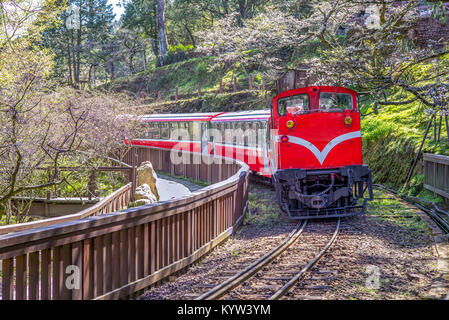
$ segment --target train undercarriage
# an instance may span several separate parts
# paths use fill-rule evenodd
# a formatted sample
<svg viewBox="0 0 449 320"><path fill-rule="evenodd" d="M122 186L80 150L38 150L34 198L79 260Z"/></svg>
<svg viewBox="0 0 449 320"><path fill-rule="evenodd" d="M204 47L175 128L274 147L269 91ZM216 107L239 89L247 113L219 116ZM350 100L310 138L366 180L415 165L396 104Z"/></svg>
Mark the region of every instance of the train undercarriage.
<svg viewBox="0 0 449 320"><path fill-rule="evenodd" d="M372 181L370 169L364 165L355 165L338 168L318 170L288 169L277 171L273 176L273 182L275 186L277 199L282 210L287 213L291 219L309 219L354 216L365 212L367 201L373 199ZM366 192L368 192L368 197L364 197Z"/></svg>

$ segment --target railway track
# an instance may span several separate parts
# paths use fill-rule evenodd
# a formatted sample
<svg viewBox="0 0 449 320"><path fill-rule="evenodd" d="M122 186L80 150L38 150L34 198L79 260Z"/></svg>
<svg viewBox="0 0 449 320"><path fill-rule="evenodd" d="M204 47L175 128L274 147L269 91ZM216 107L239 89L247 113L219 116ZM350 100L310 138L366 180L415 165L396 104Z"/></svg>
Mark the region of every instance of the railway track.
<svg viewBox="0 0 449 320"><path fill-rule="evenodd" d="M449 233L449 213L439 208L436 204L426 200L416 197L405 195L400 195L398 191L389 188L383 185L379 184L375 184L374 187L378 189L389 193L395 197L400 198L419 209L426 213L438 226L448 237ZM427 204L429 207L424 206L423 203Z"/></svg>
<svg viewBox="0 0 449 320"><path fill-rule="evenodd" d="M340 230L340 218L336 221L304 222L298 223L292 232L274 248L239 272L205 292L196 297L196 300L233 299L255 299L274 300L279 299L288 294L291 289L316 265L334 243Z"/></svg>

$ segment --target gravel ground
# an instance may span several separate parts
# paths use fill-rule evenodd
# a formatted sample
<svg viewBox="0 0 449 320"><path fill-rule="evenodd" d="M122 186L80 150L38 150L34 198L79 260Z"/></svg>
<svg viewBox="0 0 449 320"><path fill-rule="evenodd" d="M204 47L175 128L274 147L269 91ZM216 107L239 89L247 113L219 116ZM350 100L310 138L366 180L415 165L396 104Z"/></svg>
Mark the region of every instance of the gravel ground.
<svg viewBox="0 0 449 320"><path fill-rule="evenodd" d="M343 219L340 233L333 247L303 280L295 286L286 299L420 299L425 297L437 272L437 259L428 226L411 210L389 195L376 191L374 201L370 203L367 213L363 216ZM288 220L280 211L276 203L274 192L265 186L253 184L250 187L250 212L244 224L235 235L179 276L170 278L171 282L166 282L145 292L139 299L192 299L239 271L280 242L294 227L295 223ZM321 231L318 223L314 221L314 228L309 231L307 237L323 234L324 226ZM239 294L235 298L246 298Z"/></svg>

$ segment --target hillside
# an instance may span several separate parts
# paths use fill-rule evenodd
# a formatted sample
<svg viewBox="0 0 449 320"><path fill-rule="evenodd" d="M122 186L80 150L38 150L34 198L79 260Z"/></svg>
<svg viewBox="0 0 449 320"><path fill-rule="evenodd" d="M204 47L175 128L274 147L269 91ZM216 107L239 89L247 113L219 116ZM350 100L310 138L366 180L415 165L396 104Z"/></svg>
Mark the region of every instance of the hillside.
<svg viewBox="0 0 449 320"><path fill-rule="evenodd" d="M153 68L148 71L142 72L130 77L119 78L101 88L117 92L126 92L137 97L144 97L142 102L147 106L147 110L165 113L170 112L190 112L229 111L246 110L266 108L267 104L266 96L267 92L261 90L262 86L262 78L261 73L255 70L245 70L240 67L231 69L224 67L218 67L214 65L214 57L199 57L177 62L161 67ZM253 81L253 90L249 90L249 78L251 74ZM178 101L175 101L175 92L178 86ZM222 93L219 93L220 79L222 79ZM201 95L198 97L198 83L201 87ZM234 93L234 78L236 78L236 90ZM158 100L158 93L161 98Z"/></svg>
<svg viewBox="0 0 449 320"><path fill-rule="evenodd" d="M364 155L364 160L372 168L375 182L382 183L395 188L401 188L405 182L406 178L423 138L429 119L424 113L422 104L417 101L407 105L394 105L382 107L377 114L373 113L363 118L362 124ZM442 120L440 141L434 141L435 132L433 123L423 147L422 152L449 155L449 146L444 117ZM422 160L421 156L411 181L411 187L407 193L427 197L431 197L430 193L423 191L422 186L423 179ZM391 100L396 100L401 93L391 95ZM403 100L409 100L411 96L402 95ZM439 130L439 117L437 117L437 137ZM372 112L371 107L365 112Z"/></svg>

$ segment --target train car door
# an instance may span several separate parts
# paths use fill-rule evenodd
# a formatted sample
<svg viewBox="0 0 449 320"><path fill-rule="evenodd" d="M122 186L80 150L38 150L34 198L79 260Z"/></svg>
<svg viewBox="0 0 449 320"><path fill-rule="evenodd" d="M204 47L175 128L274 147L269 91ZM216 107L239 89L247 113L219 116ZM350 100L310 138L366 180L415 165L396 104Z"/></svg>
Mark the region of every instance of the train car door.
<svg viewBox="0 0 449 320"><path fill-rule="evenodd" d="M260 131L261 129L263 133L261 136L262 144L262 148L263 164L264 168L263 172L267 175L270 171L269 166L270 160L269 162L269 157L270 151L269 153L270 146L269 131L269 127L268 122L260 122Z"/></svg>

